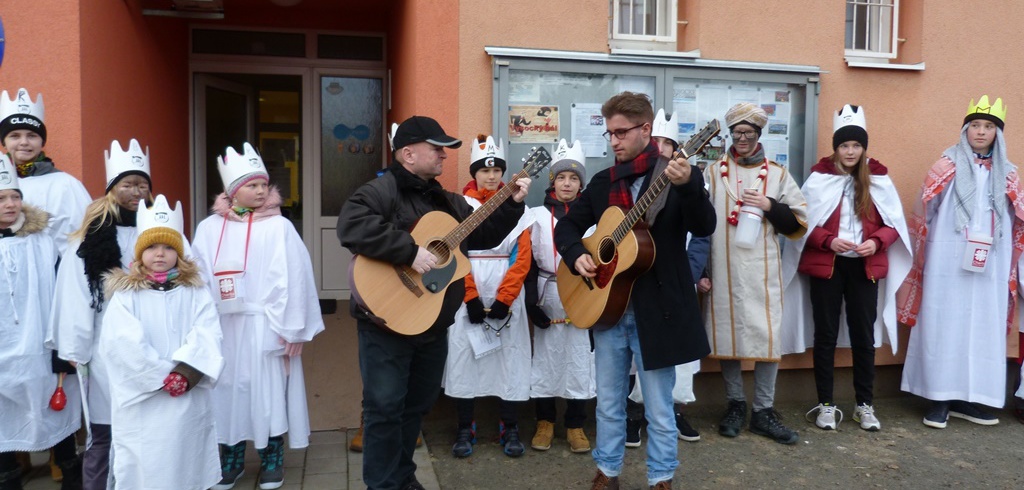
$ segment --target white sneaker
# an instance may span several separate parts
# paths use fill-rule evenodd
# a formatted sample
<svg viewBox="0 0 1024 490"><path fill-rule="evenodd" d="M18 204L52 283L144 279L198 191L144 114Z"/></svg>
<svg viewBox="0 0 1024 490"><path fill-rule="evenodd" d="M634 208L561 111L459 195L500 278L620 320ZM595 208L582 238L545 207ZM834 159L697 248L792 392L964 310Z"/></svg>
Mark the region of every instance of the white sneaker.
<svg viewBox="0 0 1024 490"><path fill-rule="evenodd" d="M855 421L860 423L860 427L864 430L871 431L879 431L881 426L879 421L874 414L874 409L873 405L861 404L855 408L853 418Z"/></svg>
<svg viewBox="0 0 1024 490"><path fill-rule="evenodd" d="M843 417L842 411L833 405L819 404L810 410L805 414L805 418L810 421L810 414L816 411L818 412L815 422L816 426L825 430L836 430Z"/></svg>

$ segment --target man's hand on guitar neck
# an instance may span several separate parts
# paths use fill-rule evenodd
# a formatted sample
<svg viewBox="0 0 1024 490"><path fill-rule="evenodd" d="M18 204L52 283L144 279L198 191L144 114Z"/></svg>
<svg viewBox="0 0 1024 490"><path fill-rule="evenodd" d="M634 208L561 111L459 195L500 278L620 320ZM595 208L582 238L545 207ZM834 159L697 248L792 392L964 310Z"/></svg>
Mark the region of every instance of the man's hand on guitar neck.
<svg viewBox="0 0 1024 490"><path fill-rule="evenodd" d="M529 187L532 181L529 177L522 177L518 179L513 183L520 188L511 196L513 200L518 203L523 202L527 195L529 190Z"/></svg>
<svg viewBox="0 0 1024 490"><path fill-rule="evenodd" d="M672 184L677 186L685 184L690 180L691 172L691 166L687 160L682 158L674 160L670 160L666 168L664 174L668 177Z"/></svg>
<svg viewBox="0 0 1024 490"><path fill-rule="evenodd" d="M416 257L412 265L413 270L420 274L423 274L434 268L437 264L437 259L435 255L420 245L417 252Z"/></svg>
<svg viewBox="0 0 1024 490"><path fill-rule="evenodd" d="M578 257L575 263L575 268L580 275L587 278L591 278L595 277L597 268L590 254L583 254Z"/></svg>

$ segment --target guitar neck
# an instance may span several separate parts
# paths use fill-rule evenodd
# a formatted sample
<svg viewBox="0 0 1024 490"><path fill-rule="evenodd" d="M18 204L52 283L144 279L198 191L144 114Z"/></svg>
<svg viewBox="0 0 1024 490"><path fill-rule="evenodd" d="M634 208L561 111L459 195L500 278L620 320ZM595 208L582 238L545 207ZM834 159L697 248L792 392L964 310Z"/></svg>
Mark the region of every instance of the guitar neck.
<svg viewBox="0 0 1024 490"><path fill-rule="evenodd" d="M527 176L526 168L511 176L508 183L483 204L468 217L446 235L443 241L451 249L457 248L465 239L471 233L514 193L518 188L514 183L519 179Z"/></svg>

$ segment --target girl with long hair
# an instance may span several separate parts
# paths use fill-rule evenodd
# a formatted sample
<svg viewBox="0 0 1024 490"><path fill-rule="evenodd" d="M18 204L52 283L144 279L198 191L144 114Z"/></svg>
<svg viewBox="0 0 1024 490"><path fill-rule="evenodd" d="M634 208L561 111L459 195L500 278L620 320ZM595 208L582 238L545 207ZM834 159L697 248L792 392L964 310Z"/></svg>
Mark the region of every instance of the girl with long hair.
<svg viewBox="0 0 1024 490"><path fill-rule="evenodd" d="M802 352L812 331L801 330L809 310L804 306L809 298L813 330L813 364L819 404L808 412L807 417L816 412L815 425L824 430L836 430L843 417L833 398L834 353L837 346L852 346L854 386L856 401L853 417L863 430L876 431L882 427L874 412L873 392L875 348L884 342L896 347L895 292L910 268L909 240L901 203L885 166L867 156L868 138L863 107L846 105L840 113L835 114L832 155L823 158L815 165L802 190L807 200L810 232L783 253L788 286L794 278L802 288L787 289L786 303L787 311L783 329L791 329L792 335L783 335L785 352ZM841 335L841 322L844 312L848 334ZM884 312L878 317L879 304Z"/></svg>

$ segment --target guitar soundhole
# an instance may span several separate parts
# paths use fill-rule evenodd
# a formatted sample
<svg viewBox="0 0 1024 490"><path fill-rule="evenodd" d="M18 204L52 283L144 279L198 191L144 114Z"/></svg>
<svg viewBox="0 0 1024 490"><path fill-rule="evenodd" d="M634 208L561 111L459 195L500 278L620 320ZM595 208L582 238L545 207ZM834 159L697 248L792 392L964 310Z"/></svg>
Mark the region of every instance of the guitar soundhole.
<svg viewBox="0 0 1024 490"><path fill-rule="evenodd" d="M605 237L600 243L598 252L599 256L598 258L600 263L605 264L610 263L615 258L616 252L614 241L609 237Z"/></svg>
<svg viewBox="0 0 1024 490"><path fill-rule="evenodd" d="M429 242L425 248L437 257L437 265L440 266L447 264L451 257L450 249L440 240L434 240Z"/></svg>

